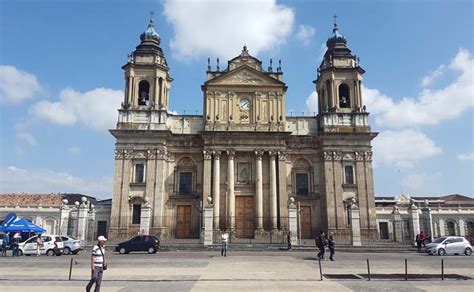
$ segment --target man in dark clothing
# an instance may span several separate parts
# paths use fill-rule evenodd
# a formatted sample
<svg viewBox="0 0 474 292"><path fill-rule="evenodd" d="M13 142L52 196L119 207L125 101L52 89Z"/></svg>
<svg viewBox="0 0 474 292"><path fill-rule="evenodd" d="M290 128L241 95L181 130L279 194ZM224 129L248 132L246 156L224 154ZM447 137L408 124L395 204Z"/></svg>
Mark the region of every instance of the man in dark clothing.
<svg viewBox="0 0 474 292"><path fill-rule="evenodd" d="M288 250L290 251L292 250L291 235L290 231L289 230L287 234L287 238Z"/></svg>
<svg viewBox="0 0 474 292"><path fill-rule="evenodd" d="M335 248L335 242L332 235L330 235L329 238L328 243L328 247L330 251L330 255L329 259L332 261L334 261L334 260L333 256L334 258Z"/></svg>
<svg viewBox="0 0 474 292"><path fill-rule="evenodd" d="M325 232L321 231L320 235L316 237L316 244L319 250L318 257L320 259L324 259L325 250L326 240Z"/></svg>
<svg viewBox="0 0 474 292"><path fill-rule="evenodd" d="M421 250L421 241L419 237L419 234L417 234L416 237L415 242L416 240L417 249L419 253Z"/></svg>

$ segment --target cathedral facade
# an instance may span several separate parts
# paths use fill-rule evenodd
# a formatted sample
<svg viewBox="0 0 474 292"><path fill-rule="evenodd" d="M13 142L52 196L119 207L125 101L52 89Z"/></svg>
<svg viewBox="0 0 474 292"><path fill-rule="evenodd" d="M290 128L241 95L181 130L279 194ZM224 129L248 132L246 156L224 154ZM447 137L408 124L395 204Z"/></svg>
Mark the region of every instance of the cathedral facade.
<svg viewBox="0 0 474 292"><path fill-rule="evenodd" d="M338 242L350 242L353 234L351 209L358 208L360 236L363 242L378 238L375 209L371 142L378 134L371 131L362 94L362 76L364 72L335 23L332 35L327 41L327 50L314 76L308 76L308 83L312 78L318 95L318 108L316 117L287 117L285 102L287 88L280 61L276 67L263 68L261 61L251 55L246 47L221 70L218 64L214 71L208 64L206 80L202 83L203 115L176 115L169 112L169 101L172 97L170 69L160 45L161 40L151 20L146 31L140 37L141 41L122 68L125 72L125 97L120 109L117 127L109 132L116 138L114 184L109 234L110 239L124 239L141 232L153 234L165 240L180 240L192 242L202 239L206 222L202 212L212 205L212 224L215 234L226 230L234 241L277 242L284 239L290 228L290 205L298 207L297 232L301 238L311 239L321 231L332 234Z"/></svg>

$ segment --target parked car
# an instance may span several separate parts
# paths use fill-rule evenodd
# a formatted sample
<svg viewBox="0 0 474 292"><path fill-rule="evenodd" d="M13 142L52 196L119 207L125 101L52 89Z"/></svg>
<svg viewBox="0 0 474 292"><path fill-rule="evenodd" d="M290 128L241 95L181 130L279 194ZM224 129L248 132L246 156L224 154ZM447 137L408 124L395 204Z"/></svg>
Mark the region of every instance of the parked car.
<svg viewBox="0 0 474 292"><path fill-rule="evenodd" d="M115 251L121 253L119 254L124 254L135 251L146 251L150 254L155 253L160 247L160 242L158 238L154 236L150 235L138 235L126 241L120 243L116 246Z"/></svg>
<svg viewBox="0 0 474 292"><path fill-rule="evenodd" d="M470 256L472 252L472 247L468 240L463 237L457 236L446 236L437 238L432 242L426 245L426 251L428 254L439 255L456 254L460 255L462 254Z"/></svg>
<svg viewBox="0 0 474 292"><path fill-rule="evenodd" d="M43 246L40 249L40 254L45 254L49 256L57 255L58 256L63 253L64 245L60 235L42 235ZM19 251L20 255L37 255L37 237L36 235L29 238L25 241L19 244Z"/></svg>
<svg viewBox="0 0 474 292"><path fill-rule="evenodd" d="M67 255L71 254L76 254L80 251L84 249L84 242L81 240L79 240L69 236L62 235L61 238L63 242L64 246L64 254Z"/></svg>

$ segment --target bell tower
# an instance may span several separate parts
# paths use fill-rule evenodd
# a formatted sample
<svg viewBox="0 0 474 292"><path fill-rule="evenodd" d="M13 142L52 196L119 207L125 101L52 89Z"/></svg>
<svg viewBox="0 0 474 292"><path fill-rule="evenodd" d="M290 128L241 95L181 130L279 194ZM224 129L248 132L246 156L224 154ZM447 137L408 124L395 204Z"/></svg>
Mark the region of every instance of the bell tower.
<svg viewBox="0 0 474 292"><path fill-rule="evenodd" d="M365 72L360 66L358 57L353 55L348 47L346 38L339 33L339 28L335 20L332 36L326 41L327 50L318 69L317 81L314 81L318 95L318 114L331 113L342 113L361 112L363 107L361 94L362 76Z"/></svg>
<svg viewBox="0 0 474 292"><path fill-rule="evenodd" d="M130 113L139 115L145 112L153 112L150 116L158 118L149 122L161 124L166 123L167 113L169 102L169 93L173 79L169 76L169 68L163 51L160 46L161 40L159 34L155 31L153 18L151 17L147 28L140 36L140 43L133 52L128 55L128 62L123 66L125 81L125 96L120 110L119 123L127 123Z"/></svg>

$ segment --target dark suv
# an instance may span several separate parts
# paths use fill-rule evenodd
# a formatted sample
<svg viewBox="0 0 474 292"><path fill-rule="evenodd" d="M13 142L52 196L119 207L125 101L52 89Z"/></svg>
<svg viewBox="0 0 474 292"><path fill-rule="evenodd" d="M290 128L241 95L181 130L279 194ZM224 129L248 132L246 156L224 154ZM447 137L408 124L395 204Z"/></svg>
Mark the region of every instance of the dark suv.
<svg viewBox="0 0 474 292"><path fill-rule="evenodd" d="M121 253L119 254L124 254L135 251L146 251L150 254L155 253L160 247L160 242L158 238L154 236L150 235L139 235L134 237L129 240L119 243L115 249L115 251Z"/></svg>

